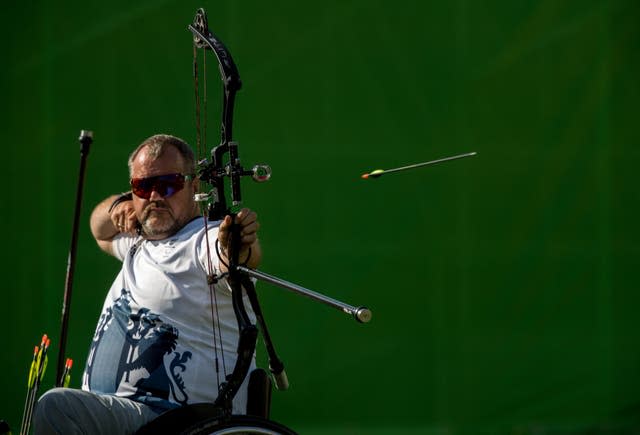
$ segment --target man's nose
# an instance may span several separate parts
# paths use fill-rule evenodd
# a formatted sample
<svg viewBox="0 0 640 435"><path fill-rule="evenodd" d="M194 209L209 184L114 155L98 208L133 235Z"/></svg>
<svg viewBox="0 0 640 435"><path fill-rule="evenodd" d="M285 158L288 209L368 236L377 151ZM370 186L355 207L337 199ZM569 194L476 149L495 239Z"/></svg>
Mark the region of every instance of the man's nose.
<svg viewBox="0 0 640 435"><path fill-rule="evenodd" d="M154 187L149 198L150 201L155 201L162 200L163 198L163 196L158 193L158 192L155 187Z"/></svg>

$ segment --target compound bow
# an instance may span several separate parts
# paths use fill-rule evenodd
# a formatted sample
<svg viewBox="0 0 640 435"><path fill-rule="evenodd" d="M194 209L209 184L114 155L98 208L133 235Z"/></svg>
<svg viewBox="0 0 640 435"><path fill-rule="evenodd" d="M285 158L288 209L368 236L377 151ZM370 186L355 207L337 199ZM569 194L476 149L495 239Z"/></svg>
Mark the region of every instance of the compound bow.
<svg viewBox="0 0 640 435"><path fill-rule="evenodd" d="M232 140L235 94L242 87L237 68L229 52L223 43L209 31L206 13L203 9L199 9L192 24L187 27L193 33L194 55L194 75L196 102L197 147L201 148L200 100L198 78L198 50L203 49L203 58L207 50L212 50L217 59L223 85L222 117L221 126L221 143L211 150L211 160L205 159L199 162L198 174L201 180L211 185L213 189L207 193L197 194L196 200L208 203L205 220L219 220L232 213L225 196L225 179L229 178L232 206L241 205L240 177L250 176L256 181L260 182L268 180L272 171L267 165L255 165L248 171L241 166L238 154L238 143ZM232 289L233 308L238 321L240 337L237 350L238 356L234 370L220 386L218 396L214 405L230 410L232 400L247 375L255 349L258 329L251 322L243 302L243 290L247 295L264 339L269 361L269 367L274 377L278 389L287 389L288 383L283 364L275 353L258 301L252 278L263 280L332 306L352 315L360 322L369 322L372 313L365 307L354 307L238 263L240 240L239 225L232 225L229 251L228 280ZM213 275L209 277L211 284L216 279ZM204 89L206 93L206 74L204 80ZM206 111L206 96L204 102Z"/></svg>

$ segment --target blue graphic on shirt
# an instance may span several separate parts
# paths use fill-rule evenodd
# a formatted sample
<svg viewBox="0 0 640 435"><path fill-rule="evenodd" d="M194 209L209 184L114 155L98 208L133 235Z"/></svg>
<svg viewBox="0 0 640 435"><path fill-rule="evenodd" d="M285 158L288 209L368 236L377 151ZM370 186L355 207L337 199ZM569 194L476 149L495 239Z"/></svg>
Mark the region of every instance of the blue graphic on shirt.
<svg viewBox="0 0 640 435"><path fill-rule="evenodd" d="M91 391L110 394L119 393L136 400L167 406L157 402L162 400L185 404L189 398L181 374L187 370L187 363L192 356L191 352L175 352L179 331L172 325L163 322L159 315L145 308L132 313L130 301L130 293L123 289L121 295L100 317L90 350L83 382ZM174 353L167 371L164 360L165 356Z"/></svg>

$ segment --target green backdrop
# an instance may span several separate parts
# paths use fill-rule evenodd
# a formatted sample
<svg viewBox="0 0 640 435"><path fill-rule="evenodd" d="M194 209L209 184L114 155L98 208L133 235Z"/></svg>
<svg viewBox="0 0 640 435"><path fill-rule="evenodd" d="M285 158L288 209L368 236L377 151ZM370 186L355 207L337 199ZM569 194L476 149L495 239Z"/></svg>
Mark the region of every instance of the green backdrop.
<svg viewBox="0 0 640 435"><path fill-rule="evenodd" d="M639 199L634 168L640 160L637 102L639 98L640 4L635 0L431 1L333 0L320 2L276 1L68 1L61 3L35 1L3 5L1 77L4 187L1 213L4 232L0 416L18 430L32 349L46 331L56 349L79 162L78 132L86 128L96 133L88 165L67 353L75 359L72 386L78 386L84 360L106 290L117 270L117 262L98 251L88 229L88 216L99 199L127 188L126 158L133 147L152 134L165 131L195 142L191 35L186 29L198 6L207 8L211 29L226 43L236 60L244 85L238 95L234 138L240 142L243 163L268 162L275 173L268 184L244 183L245 204L259 212L265 257L262 270L355 305L369 305L375 317L363 326L337 311L263 283L258 287L273 338L289 372L290 391L274 392L272 416L304 433L547 434L640 433L640 329L638 325ZM372 180L361 180L361 173L477 150L476 157ZM217 139L220 94L217 69L209 62L209 137ZM56 355L53 350L43 389L52 386Z"/></svg>

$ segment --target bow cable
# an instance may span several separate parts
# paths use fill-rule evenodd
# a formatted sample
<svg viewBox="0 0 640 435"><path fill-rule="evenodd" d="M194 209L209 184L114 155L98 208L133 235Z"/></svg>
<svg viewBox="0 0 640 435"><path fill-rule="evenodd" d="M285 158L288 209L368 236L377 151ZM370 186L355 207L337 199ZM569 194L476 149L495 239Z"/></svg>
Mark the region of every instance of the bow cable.
<svg viewBox="0 0 640 435"><path fill-rule="evenodd" d="M215 288L215 284L218 280L214 273L214 269L211 254L209 235L208 216L207 210L208 206L204 201L199 201L199 206L203 219L206 248L207 268L207 280L209 291L213 339L214 361L218 388L220 388L221 381L220 374L220 360L222 358L222 371L225 377L227 373L221 334L220 320L217 297L217 292ZM207 145L207 140L206 136L207 128L207 106L206 51L202 49L203 78L202 82L203 92L202 100L203 104L204 120L201 120L200 99L200 87L198 73L198 45L194 37L193 46L193 62L196 114L196 145L197 159L198 163L205 160L204 155ZM220 344L220 358L218 352L218 341Z"/></svg>

